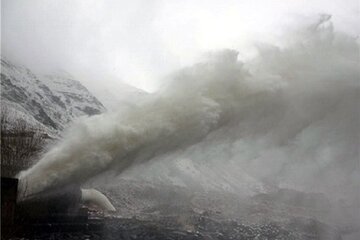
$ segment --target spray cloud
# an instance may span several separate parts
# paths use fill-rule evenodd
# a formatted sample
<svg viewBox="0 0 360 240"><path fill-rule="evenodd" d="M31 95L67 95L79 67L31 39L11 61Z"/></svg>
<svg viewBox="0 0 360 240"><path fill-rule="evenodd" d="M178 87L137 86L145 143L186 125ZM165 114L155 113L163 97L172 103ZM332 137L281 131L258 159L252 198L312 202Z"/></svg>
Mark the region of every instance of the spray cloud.
<svg viewBox="0 0 360 240"><path fill-rule="evenodd" d="M355 184L360 181L359 156L359 61L359 49L356 39L334 31L328 16L324 15L318 22L293 34L288 45L284 47L260 44L258 57L244 63L237 61L237 51L227 50L211 56L207 61L182 70L174 74L170 83L141 105L132 109L100 115L78 121L70 127L59 142L43 155L39 162L29 169L21 173L20 180L24 190L23 197L72 182L83 182L95 175L111 168L121 172L132 166L154 159L170 159L186 158L196 161L201 161L221 169L240 169L239 174L246 173L257 179L291 187L344 195L358 196L358 189Z"/></svg>

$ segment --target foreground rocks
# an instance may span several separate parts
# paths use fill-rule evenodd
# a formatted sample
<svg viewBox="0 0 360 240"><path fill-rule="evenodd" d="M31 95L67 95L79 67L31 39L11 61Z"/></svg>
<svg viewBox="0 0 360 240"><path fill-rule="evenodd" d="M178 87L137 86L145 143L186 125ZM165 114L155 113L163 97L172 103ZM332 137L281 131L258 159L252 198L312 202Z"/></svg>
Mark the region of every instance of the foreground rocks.
<svg viewBox="0 0 360 240"><path fill-rule="evenodd" d="M339 230L312 220L300 219L295 220L286 224L282 223L271 222L262 224L246 224L233 220L216 220L203 214L201 215L195 215L191 216L187 223L187 227L178 224L178 220L176 216L166 218L153 221L142 220L134 218L130 219L110 217L103 219L101 228L94 229L90 229L79 231L72 231L68 232L59 230L55 232L43 232L45 231L36 232L34 228L23 235L13 239L21 239L25 240L29 239L79 239L84 240L88 239L125 240L141 239L148 240L226 240L235 239L258 240L288 240L313 239L342 240L341 235Z"/></svg>
<svg viewBox="0 0 360 240"><path fill-rule="evenodd" d="M340 206L320 194L307 193L286 189L280 189L267 193L263 193L249 197L243 197L222 192L191 192L179 187L172 187L148 185L141 183L131 182L103 190L115 206L118 211L111 215L104 215L100 212L93 211L89 221L93 223L80 227L77 230L68 226L50 227L43 226L38 232L31 225L24 234L10 239L21 239L25 240L36 239L78 239L131 240L135 239L154 240L229 240L233 239L256 240L348 240L360 239L359 216L352 206Z"/></svg>

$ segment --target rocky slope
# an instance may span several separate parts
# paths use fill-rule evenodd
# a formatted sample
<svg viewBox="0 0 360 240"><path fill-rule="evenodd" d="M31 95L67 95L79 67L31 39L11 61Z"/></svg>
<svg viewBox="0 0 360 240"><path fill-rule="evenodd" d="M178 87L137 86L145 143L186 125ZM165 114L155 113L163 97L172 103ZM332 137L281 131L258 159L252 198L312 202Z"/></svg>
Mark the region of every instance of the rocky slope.
<svg viewBox="0 0 360 240"><path fill-rule="evenodd" d="M2 109L6 109L10 118L10 125L13 119L23 119L31 126L35 128L40 129L50 135L58 135L65 127L68 123L81 116L88 116L101 113L105 111L105 107L84 86L70 75L64 72L44 76L35 74L27 68L10 62L8 59L1 58L1 97Z"/></svg>
<svg viewBox="0 0 360 240"><path fill-rule="evenodd" d="M106 75L102 77L92 77L91 79L88 77L79 77L79 79L84 80L83 83L100 101L104 105L108 111L120 111L124 109L134 107L146 100L150 95L150 94L142 90L124 83L121 79L111 76ZM98 83L101 82L101 84Z"/></svg>
<svg viewBox="0 0 360 240"><path fill-rule="evenodd" d="M147 182L122 179L122 181L110 186L103 187L103 192L110 198L117 210L113 224L109 224L107 239L114 239L122 234L131 234L136 236L132 239L295 239L337 239L353 239L348 236L359 236L359 216L353 211L354 207L329 199L324 195L316 193L309 193L288 189L280 189L250 196L242 196L224 191L203 191L165 184L156 184ZM133 219L132 228L123 228L121 219ZM150 226L157 229L156 237L150 238L148 230L143 230ZM166 229L172 229L168 233ZM147 234L144 238L141 234Z"/></svg>

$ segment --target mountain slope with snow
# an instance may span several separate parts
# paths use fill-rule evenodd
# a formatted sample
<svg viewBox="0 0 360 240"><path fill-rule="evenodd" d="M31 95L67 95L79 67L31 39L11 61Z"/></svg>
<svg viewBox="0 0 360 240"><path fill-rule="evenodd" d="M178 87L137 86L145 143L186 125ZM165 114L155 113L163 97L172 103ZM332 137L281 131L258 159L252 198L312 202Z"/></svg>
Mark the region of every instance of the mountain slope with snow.
<svg viewBox="0 0 360 240"><path fill-rule="evenodd" d="M129 85L125 83L120 79L113 76L105 75L100 77L92 76L82 76L76 77L98 98L108 111L120 111L124 109L135 107L145 101L150 94L138 88Z"/></svg>
<svg viewBox="0 0 360 240"><path fill-rule="evenodd" d="M11 63L8 59L1 58L1 98L2 106L8 110L11 119L24 119L31 126L42 130L52 135L57 135L71 122L75 119L82 116L89 116L101 113L106 110L102 103L79 82L65 72L44 76L35 74L28 68Z"/></svg>

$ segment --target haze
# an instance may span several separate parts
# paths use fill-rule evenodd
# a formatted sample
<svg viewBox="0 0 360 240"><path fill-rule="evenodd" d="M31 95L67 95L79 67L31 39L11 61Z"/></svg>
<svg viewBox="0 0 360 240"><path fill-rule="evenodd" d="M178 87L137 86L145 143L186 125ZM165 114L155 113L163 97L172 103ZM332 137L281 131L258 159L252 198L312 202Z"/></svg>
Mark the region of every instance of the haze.
<svg viewBox="0 0 360 240"><path fill-rule="evenodd" d="M240 59L252 56L254 52L253 42L281 41L281 34L284 29L313 19L317 14L324 13L331 14L333 23L338 30L344 31L358 37L359 5L357 0L307 1L303 0L281 1L262 1L258 0L246 1L219 0L201 1L163 1L159 0L151 1L145 0L125 1L109 0L105 1L89 0L84 1L78 0L49 1L39 0L2 0L2 55L18 63L23 64L38 72L50 72L60 68L97 84L110 83L119 80L148 91L153 91L161 84L160 79L174 70L191 64L208 51L229 48L240 51Z"/></svg>

